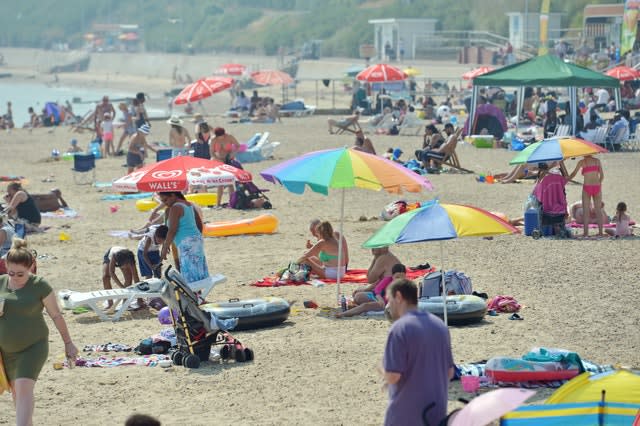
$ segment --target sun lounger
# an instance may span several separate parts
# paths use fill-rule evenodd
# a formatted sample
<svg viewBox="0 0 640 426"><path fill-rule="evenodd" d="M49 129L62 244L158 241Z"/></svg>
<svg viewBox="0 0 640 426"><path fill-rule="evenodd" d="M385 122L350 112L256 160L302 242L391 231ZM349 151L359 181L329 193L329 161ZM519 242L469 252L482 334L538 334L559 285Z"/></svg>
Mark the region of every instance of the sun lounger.
<svg viewBox="0 0 640 426"><path fill-rule="evenodd" d="M313 115L316 109L315 106L306 105L301 101L295 101L283 105L279 110L279 115L282 117L301 117Z"/></svg>
<svg viewBox="0 0 640 426"><path fill-rule="evenodd" d="M62 306L67 309L72 309L80 307L88 307L92 309L102 321L118 321L127 310L133 302L139 298L146 299L161 297L165 286L165 281L157 278L151 278L130 287L122 289L101 290L88 292L79 292L65 289L58 292L58 297ZM215 285L222 283L226 281L226 277L220 273L209 277L203 280L188 284L193 291L200 292L203 299L208 295ZM118 306L111 314L105 312L99 304L99 303L109 300L114 301L114 306Z"/></svg>
<svg viewBox="0 0 640 426"><path fill-rule="evenodd" d="M247 143L247 147L246 151L236 153L236 159L241 163L245 163L258 162L273 157L273 154L276 147L280 145L280 142L275 142L269 141L269 132L264 132L260 137L255 144ZM252 142L256 140L255 136L249 141Z"/></svg>

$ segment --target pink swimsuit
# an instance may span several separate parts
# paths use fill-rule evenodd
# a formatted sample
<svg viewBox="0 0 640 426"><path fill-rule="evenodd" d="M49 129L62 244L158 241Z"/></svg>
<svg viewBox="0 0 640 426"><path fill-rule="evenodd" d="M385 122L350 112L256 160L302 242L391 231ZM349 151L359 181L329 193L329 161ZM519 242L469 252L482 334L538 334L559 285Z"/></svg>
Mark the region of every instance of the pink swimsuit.
<svg viewBox="0 0 640 426"><path fill-rule="evenodd" d="M589 196L593 197L599 194L601 190L601 184L583 184L583 189ZM589 166L584 166L581 171L582 175L589 173L595 173L600 171L600 166L596 165L591 165Z"/></svg>

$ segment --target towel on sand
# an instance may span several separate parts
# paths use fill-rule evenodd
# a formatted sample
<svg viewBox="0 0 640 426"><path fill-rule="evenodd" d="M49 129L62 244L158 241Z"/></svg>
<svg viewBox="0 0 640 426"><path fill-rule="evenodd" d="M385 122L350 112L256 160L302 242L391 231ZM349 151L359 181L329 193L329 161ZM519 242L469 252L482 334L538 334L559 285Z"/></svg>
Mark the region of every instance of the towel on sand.
<svg viewBox="0 0 640 426"><path fill-rule="evenodd" d="M578 223L575 221L573 221L568 224L569 227L574 228L583 228L583 224ZM612 229L616 227L616 223L611 222L613 223L607 223L603 224L603 227ZM589 229L594 229L598 228L598 224L589 224ZM630 221L630 226L631 226L635 225L635 221Z"/></svg>
<svg viewBox="0 0 640 426"><path fill-rule="evenodd" d="M250 285L258 287L272 287L294 285L311 285L311 281L301 282L295 282L291 281L283 282L278 281L279 277L275 275L268 276ZM366 269L349 269L341 279L341 283L364 284L368 283ZM430 269L422 270L415 270L407 269L407 278L413 280L420 278L436 269L434 268ZM329 279L318 279L326 284L335 284L337 280Z"/></svg>
<svg viewBox="0 0 640 426"><path fill-rule="evenodd" d="M42 212L41 215L42 217L55 218L76 218L79 216L78 212L71 208L66 207L50 212Z"/></svg>

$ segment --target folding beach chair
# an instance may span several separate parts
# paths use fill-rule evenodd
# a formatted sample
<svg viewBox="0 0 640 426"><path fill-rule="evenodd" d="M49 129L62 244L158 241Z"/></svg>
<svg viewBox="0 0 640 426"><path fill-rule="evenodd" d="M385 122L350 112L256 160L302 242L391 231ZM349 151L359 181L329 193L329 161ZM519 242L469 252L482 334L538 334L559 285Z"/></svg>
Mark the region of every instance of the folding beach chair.
<svg viewBox="0 0 640 426"><path fill-rule="evenodd" d="M122 289L101 290L88 292L79 292L65 289L58 292L58 297L62 306L67 309L73 309L79 307L88 307L92 309L102 321L118 321L127 310L133 301L137 300L138 298L149 299L162 296L166 283L162 279L152 278L140 282L130 287ZM194 292L200 292L200 296L203 300L215 286L226 281L226 277L221 274L216 274L198 282L190 283L189 286ZM104 311L98 304L107 300L114 300L114 306L118 306L111 315Z"/></svg>
<svg viewBox="0 0 640 426"><path fill-rule="evenodd" d="M94 154L77 154L73 156L74 164L72 169L74 182L77 184L91 184L95 182L95 158L96 158Z"/></svg>

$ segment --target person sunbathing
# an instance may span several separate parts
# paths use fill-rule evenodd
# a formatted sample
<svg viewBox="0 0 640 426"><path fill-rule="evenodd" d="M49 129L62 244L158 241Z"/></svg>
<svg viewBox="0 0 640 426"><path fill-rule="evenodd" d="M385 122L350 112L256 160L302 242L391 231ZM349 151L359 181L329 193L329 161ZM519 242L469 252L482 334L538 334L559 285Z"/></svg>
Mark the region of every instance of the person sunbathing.
<svg viewBox="0 0 640 426"><path fill-rule="evenodd" d="M374 311L383 311L387 302L386 289L395 280L406 278L406 267L402 264L398 263L393 265L391 272L391 276L386 277L382 279L376 284L371 284L355 290L353 293L353 301L356 306L344 312L339 312L335 314L336 318L349 317L361 314L365 312Z"/></svg>
<svg viewBox="0 0 640 426"><path fill-rule="evenodd" d="M346 264L344 256L340 259L340 265L338 262L339 253L338 255L339 244L332 227L329 222L325 221L319 224L317 228L320 240L304 253L297 263L302 264L308 264L311 268L311 273L317 275L321 278L337 279L339 272L342 277L346 270Z"/></svg>
<svg viewBox="0 0 640 426"><path fill-rule="evenodd" d="M584 224L584 210L582 206L582 202L579 201L572 204L569 209L570 216L576 223L580 224ZM589 209L589 213L588 224L597 224L598 222L596 212L592 204L591 204ZM604 201L601 204L602 223L609 223L609 217L604 210Z"/></svg>
<svg viewBox="0 0 640 426"><path fill-rule="evenodd" d="M530 164L520 164L515 166L512 170L507 173L503 173L494 175L494 179L502 183L513 183L520 179L523 179L537 176L537 166Z"/></svg>
<svg viewBox="0 0 640 426"><path fill-rule="evenodd" d="M312 236L318 241L322 238L318 229L319 225L323 222L319 219L314 219L310 222L309 229ZM345 266L348 267L349 261L349 252L346 239L343 235L342 240L342 255L344 262ZM310 249L316 244L309 239L308 239L306 243L306 248ZM338 231L334 231L334 236L336 239L340 238L340 234Z"/></svg>

